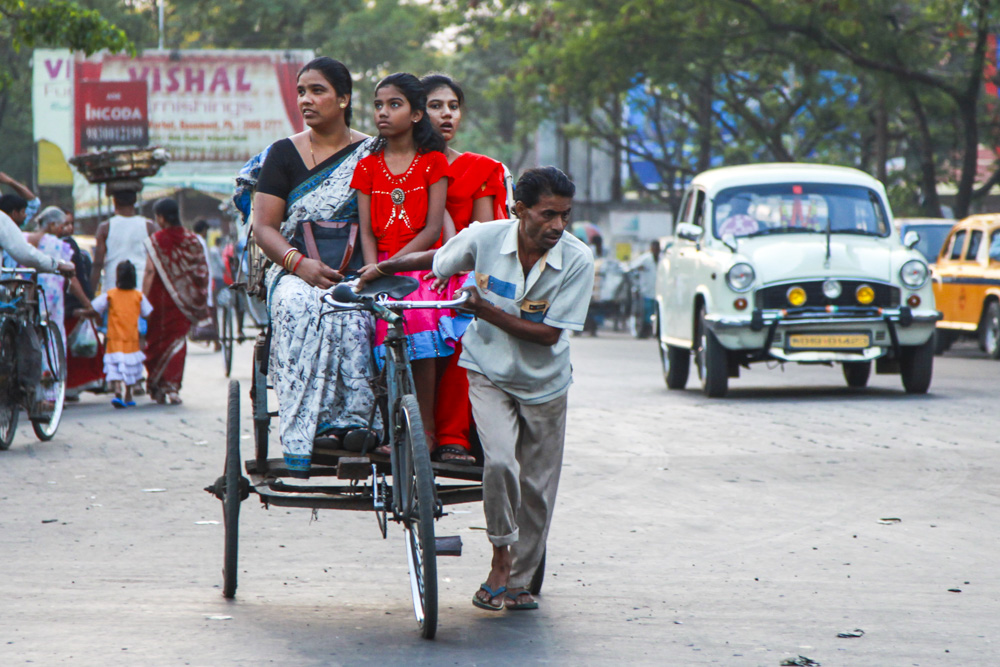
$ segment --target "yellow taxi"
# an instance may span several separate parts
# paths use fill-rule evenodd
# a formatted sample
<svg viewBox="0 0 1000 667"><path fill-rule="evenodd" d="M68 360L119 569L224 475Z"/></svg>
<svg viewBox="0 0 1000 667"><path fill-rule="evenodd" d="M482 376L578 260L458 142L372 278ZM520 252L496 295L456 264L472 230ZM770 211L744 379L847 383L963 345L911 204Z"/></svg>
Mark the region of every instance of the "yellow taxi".
<svg viewBox="0 0 1000 667"><path fill-rule="evenodd" d="M942 313L942 319L937 322L937 351L942 352L961 336L976 336L982 349L993 359L1000 359L1000 214L982 214L968 217L956 224L943 245L933 272L933 288L937 307Z"/></svg>

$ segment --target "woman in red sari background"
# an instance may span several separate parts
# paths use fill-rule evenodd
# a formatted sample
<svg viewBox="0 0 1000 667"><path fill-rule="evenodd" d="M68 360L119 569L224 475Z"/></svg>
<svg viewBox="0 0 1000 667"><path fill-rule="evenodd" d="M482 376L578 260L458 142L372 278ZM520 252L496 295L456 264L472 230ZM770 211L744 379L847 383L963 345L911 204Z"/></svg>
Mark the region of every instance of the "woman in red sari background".
<svg viewBox="0 0 1000 667"><path fill-rule="evenodd" d="M441 74L432 74L421 78L427 97L427 116L449 144L445 154L449 162L445 225L442 243L469 226L474 221L483 222L509 218L504 165L498 161L486 156L469 152L459 152L450 145L460 125L464 106L464 94L460 86L451 78ZM436 448L433 455L436 461L465 465L474 463L475 459L470 452L471 407L468 396L469 386L465 369L457 365L461 350L461 340L455 340L455 352L446 359L446 368L441 372L435 409ZM464 277L454 277L449 285L448 298L463 285ZM460 337L469 321L460 318L454 318L456 337Z"/></svg>
<svg viewBox="0 0 1000 667"><path fill-rule="evenodd" d="M144 241L148 256L142 291L154 308L148 320L146 356L147 388L150 397L160 403L181 404L179 395L186 356L186 340L190 327L210 317L210 311L207 304L209 280L209 271L203 249L196 235L182 226L177 201L170 199L161 199L154 206L154 215L160 230Z"/></svg>

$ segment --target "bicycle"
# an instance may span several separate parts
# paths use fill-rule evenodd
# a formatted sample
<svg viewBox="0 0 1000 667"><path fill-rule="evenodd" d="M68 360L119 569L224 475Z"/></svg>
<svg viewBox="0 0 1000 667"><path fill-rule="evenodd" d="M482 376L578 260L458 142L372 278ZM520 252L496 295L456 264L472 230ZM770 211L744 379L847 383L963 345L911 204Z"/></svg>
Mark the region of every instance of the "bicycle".
<svg viewBox="0 0 1000 667"><path fill-rule="evenodd" d="M41 441L52 440L58 428L64 406L66 378L66 355L61 333L57 325L51 321L45 304L44 290L37 282L37 271L27 268L0 268L0 450L7 450L13 441L22 407L27 412L36 436ZM26 340L27 345L18 345Z"/></svg>

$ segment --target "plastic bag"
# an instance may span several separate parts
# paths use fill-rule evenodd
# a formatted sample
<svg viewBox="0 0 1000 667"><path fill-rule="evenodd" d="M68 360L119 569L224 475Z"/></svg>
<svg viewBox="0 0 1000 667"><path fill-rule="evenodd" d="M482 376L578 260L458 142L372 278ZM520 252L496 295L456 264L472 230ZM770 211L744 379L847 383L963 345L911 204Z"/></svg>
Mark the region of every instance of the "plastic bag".
<svg viewBox="0 0 1000 667"><path fill-rule="evenodd" d="M96 328L93 323L88 319L81 319L70 333L67 340L69 349L72 356L79 358L92 358L96 356L98 352L98 341Z"/></svg>

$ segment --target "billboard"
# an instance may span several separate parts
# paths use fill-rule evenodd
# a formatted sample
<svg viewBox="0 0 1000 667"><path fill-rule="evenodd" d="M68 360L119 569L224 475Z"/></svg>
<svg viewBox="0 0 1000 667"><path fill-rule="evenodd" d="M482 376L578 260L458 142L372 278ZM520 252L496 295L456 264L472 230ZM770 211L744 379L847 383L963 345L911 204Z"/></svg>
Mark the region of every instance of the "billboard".
<svg viewBox="0 0 1000 667"><path fill-rule="evenodd" d="M142 81L95 81L83 80L75 83L75 113L77 153L93 148L143 147L149 144L149 125L147 111L147 84Z"/></svg>
<svg viewBox="0 0 1000 667"><path fill-rule="evenodd" d="M228 50L157 51L149 50L134 58L119 54L100 54L87 58L78 55L74 63L75 81L121 81L144 82L148 90L149 144L166 147L175 162L240 162L248 159L276 140L305 129L297 107L296 73L313 55L312 51Z"/></svg>

